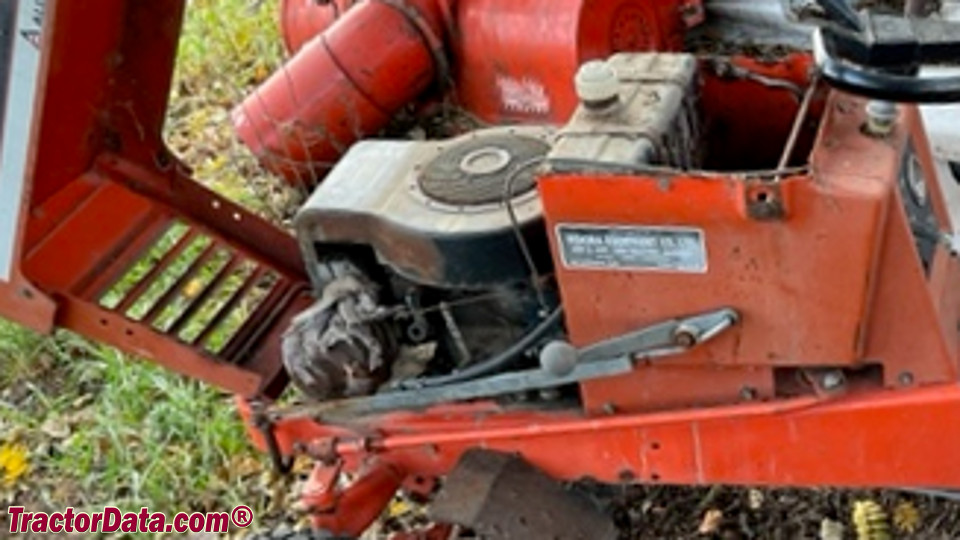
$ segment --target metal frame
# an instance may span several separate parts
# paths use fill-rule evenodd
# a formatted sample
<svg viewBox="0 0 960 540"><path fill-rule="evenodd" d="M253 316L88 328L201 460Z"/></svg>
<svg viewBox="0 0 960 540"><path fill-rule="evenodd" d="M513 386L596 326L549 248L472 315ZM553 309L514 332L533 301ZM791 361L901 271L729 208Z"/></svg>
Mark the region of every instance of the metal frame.
<svg viewBox="0 0 960 540"><path fill-rule="evenodd" d="M167 151L161 136L184 2L145 3L121 0L98 0L84 3L60 2L48 4L43 41L43 55L26 170L27 187L20 202L16 255L9 280L0 284L0 314L44 332L62 326L157 362L179 372L249 397L275 395L286 384L279 353L279 336L291 316L310 303L309 289L295 238L191 180L190 171ZM265 291L265 298L221 351L211 352L209 344L177 336L182 320L167 329L158 328L156 318L184 288L186 279L177 280L174 293L164 294L142 320L124 310L132 299L124 298L119 307L109 308L102 303L105 292L118 283L175 223L188 227L188 236L210 239L209 258L215 251L228 254L231 265L248 264L256 267L243 287ZM142 295L151 283L140 282L129 295ZM4 149L28 142L6 140ZM193 262L188 273L196 271L203 259ZM157 267L172 263L164 257ZM197 311L193 304L185 312Z"/></svg>

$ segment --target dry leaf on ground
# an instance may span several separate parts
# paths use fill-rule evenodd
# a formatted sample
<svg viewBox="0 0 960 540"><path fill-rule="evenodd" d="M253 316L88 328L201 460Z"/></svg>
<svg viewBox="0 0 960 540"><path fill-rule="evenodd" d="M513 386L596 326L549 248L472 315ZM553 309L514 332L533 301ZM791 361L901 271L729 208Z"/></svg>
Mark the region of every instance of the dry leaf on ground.
<svg viewBox="0 0 960 540"><path fill-rule="evenodd" d="M704 514L698 529L698 533L702 535L708 535L717 531L721 524L724 516L722 511L718 509L709 509Z"/></svg>
<svg viewBox="0 0 960 540"><path fill-rule="evenodd" d="M915 505L909 501L901 501L895 507L892 514L892 522L897 531L904 533L913 533L918 529L921 520L919 511Z"/></svg>
<svg viewBox="0 0 960 540"><path fill-rule="evenodd" d="M825 517L820 523L819 540L844 540L844 527L842 523Z"/></svg>

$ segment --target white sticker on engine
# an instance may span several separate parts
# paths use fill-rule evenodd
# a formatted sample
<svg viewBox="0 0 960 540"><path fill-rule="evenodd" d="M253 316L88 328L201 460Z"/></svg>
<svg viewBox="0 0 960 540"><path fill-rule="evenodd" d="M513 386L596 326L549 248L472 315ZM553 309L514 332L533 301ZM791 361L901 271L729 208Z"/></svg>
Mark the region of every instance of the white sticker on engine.
<svg viewBox="0 0 960 540"><path fill-rule="evenodd" d="M701 229L686 227L616 226L588 224L561 224L556 227L557 244L559 248L563 265L568 268L677 272L690 273L706 273L708 265L704 234Z"/></svg>

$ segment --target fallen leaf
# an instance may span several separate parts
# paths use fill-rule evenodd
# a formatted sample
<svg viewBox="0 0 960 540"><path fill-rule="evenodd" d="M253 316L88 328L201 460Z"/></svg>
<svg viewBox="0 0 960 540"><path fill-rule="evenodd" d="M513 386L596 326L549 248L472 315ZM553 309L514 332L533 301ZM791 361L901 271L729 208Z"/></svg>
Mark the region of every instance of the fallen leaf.
<svg viewBox="0 0 960 540"><path fill-rule="evenodd" d="M717 531L721 524L724 516L722 511L718 509L709 509L704 514L698 529L698 533L701 535L708 535Z"/></svg>
<svg viewBox="0 0 960 540"><path fill-rule="evenodd" d="M95 411L92 406L88 406L64 415L63 420L68 426L75 426L78 424L90 423L95 417Z"/></svg>
<svg viewBox="0 0 960 540"><path fill-rule="evenodd" d="M893 524L898 531L904 533L914 533L920 525L920 513L916 506L911 501L901 501L895 507L892 514L892 520Z"/></svg>
<svg viewBox="0 0 960 540"><path fill-rule="evenodd" d="M183 296L187 299L192 299L196 297L200 294L203 289L205 284L203 280L199 278L194 278L187 283L183 290Z"/></svg>
<svg viewBox="0 0 960 540"><path fill-rule="evenodd" d="M891 537L886 513L882 507L874 501L870 500L858 500L853 503L852 514L851 516L858 540L890 540Z"/></svg>
<svg viewBox="0 0 960 540"><path fill-rule="evenodd" d="M291 472L296 475L308 475L313 469L315 462L309 456L303 455L297 455L291 467Z"/></svg>
<svg viewBox="0 0 960 540"><path fill-rule="evenodd" d="M94 400L94 395L86 393L79 396L71 402L71 409L81 409L83 408Z"/></svg>
<svg viewBox="0 0 960 540"><path fill-rule="evenodd" d="M245 477L254 475L263 472L263 467L261 461L255 457L249 454L241 454L233 457L229 462L228 469L233 477Z"/></svg>
<svg viewBox="0 0 960 540"><path fill-rule="evenodd" d="M0 449L0 472L2 472L4 483L9 486L13 484L29 469L29 465L26 447L22 445L4 444Z"/></svg>
<svg viewBox="0 0 960 540"><path fill-rule="evenodd" d="M71 429L61 416L53 416L44 421L40 428L41 432L53 439L64 439L71 434Z"/></svg>
<svg viewBox="0 0 960 540"><path fill-rule="evenodd" d="M819 540L844 540L844 527L842 523L825 517L820 523Z"/></svg>
<svg viewBox="0 0 960 540"><path fill-rule="evenodd" d="M412 510L412 506L408 502L401 498L395 498L389 503L387 511L388 516L394 518L410 513Z"/></svg>

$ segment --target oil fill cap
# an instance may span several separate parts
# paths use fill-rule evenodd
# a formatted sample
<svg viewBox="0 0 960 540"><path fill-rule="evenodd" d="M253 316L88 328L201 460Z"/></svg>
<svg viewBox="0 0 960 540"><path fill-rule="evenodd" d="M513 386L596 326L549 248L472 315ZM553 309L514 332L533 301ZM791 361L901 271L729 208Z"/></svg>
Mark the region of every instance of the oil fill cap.
<svg viewBox="0 0 960 540"><path fill-rule="evenodd" d="M575 86L578 97L587 108L599 108L608 106L616 102L619 97L620 84L616 72L608 63L598 60L594 60L585 63L580 67L575 77Z"/></svg>

